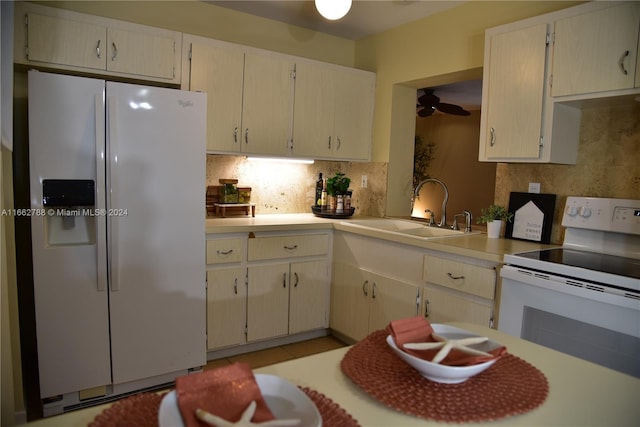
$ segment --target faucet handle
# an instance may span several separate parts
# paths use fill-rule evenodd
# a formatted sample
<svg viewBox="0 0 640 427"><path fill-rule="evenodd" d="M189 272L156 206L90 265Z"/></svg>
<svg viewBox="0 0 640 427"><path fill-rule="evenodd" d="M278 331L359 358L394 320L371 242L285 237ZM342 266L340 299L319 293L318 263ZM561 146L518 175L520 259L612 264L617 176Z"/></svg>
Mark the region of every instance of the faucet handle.
<svg viewBox="0 0 640 427"><path fill-rule="evenodd" d="M471 212L467 210L465 210L464 209L463 214L465 217L465 232L471 232L472 230L471 228L472 216Z"/></svg>
<svg viewBox="0 0 640 427"><path fill-rule="evenodd" d="M429 220L428 225L431 226L435 226L435 215L433 211L429 209L425 209L425 213L429 213Z"/></svg>

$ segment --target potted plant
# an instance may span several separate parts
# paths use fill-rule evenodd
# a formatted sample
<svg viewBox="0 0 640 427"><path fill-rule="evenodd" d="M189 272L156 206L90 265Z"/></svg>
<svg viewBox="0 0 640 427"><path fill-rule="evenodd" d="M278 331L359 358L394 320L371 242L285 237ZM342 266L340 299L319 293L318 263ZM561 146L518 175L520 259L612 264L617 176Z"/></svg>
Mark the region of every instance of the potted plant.
<svg viewBox="0 0 640 427"><path fill-rule="evenodd" d="M481 214L476 223L487 223L487 233L489 238L498 238L499 236L503 221L511 221L513 217L513 213L509 212L504 206L492 204L486 209L481 209Z"/></svg>
<svg viewBox="0 0 640 427"><path fill-rule="evenodd" d="M347 191L351 181L349 177L345 176L345 174L341 172L337 172L333 177L327 179L327 194L332 196L339 195L344 195Z"/></svg>

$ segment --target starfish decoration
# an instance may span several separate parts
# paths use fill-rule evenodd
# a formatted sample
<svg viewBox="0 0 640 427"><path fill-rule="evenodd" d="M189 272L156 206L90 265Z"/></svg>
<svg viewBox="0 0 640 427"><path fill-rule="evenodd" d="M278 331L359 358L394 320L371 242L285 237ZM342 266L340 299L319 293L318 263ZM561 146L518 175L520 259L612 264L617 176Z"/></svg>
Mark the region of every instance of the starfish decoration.
<svg viewBox="0 0 640 427"><path fill-rule="evenodd" d="M210 425L217 427L250 427L254 426L265 427L282 427L295 426L300 423L300 419L289 419L273 420L257 423L251 422L257 406L256 401L252 401L242 414L240 418L237 422L230 422L201 409L196 409L196 417Z"/></svg>
<svg viewBox="0 0 640 427"><path fill-rule="evenodd" d="M492 354L468 347L470 345L479 344L487 341L488 337L472 337L460 339L448 339L433 333L431 335L437 342L411 343L407 343L403 345L406 349L419 350L440 349L431 361L434 363L440 363L449 353L454 348L471 355L492 357Z"/></svg>

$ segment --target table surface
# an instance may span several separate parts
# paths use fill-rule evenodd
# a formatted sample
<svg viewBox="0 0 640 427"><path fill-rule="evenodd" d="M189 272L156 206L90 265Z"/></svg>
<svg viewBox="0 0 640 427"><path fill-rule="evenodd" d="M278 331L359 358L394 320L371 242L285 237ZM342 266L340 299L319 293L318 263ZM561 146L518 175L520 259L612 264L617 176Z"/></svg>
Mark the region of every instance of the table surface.
<svg viewBox="0 0 640 427"><path fill-rule="evenodd" d="M549 395L543 405L525 414L505 418L497 421L468 424L475 426L489 425L522 426L640 426L640 379L635 378L564 354L483 326L464 323L451 323L451 325L489 337L506 345L509 352L525 360L543 372L549 383ZM277 375L303 387L308 387L322 393L346 410L363 426L398 427L452 425L417 418L400 413L385 406L369 396L350 381L340 370L340 362L347 351L347 347L256 369L254 372ZM101 405L29 423L30 426L85 426L109 405Z"/></svg>

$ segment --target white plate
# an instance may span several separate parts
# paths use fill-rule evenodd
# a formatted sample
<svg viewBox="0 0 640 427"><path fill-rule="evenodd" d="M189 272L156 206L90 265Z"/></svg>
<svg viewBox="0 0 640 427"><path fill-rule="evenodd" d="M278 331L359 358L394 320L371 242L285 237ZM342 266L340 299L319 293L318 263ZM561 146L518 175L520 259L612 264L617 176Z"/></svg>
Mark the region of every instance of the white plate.
<svg viewBox="0 0 640 427"><path fill-rule="evenodd" d="M322 419L315 405L307 395L295 385L277 376L262 374L255 374L256 381L265 400L270 410L277 419L300 419L299 427L322 427ZM159 410L159 427L184 427L177 401L177 395L174 389L162 399Z"/></svg>
<svg viewBox="0 0 640 427"><path fill-rule="evenodd" d="M388 335L386 339L387 343L400 358L419 372L423 376L434 382L447 383L452 384L464 382L471 377L480 373L490 367L498 359L494 359L474 365L464 366L449 366L424 360L405 352L397 346L392 336ZM432 328L437 334L446 338L455 339L459 339L478 336L477 334L461 329L446 325L436 324L432 324ZM473 346L473 348L483 351L488 352L502 346L498 342L491 340Z"/></svg>

